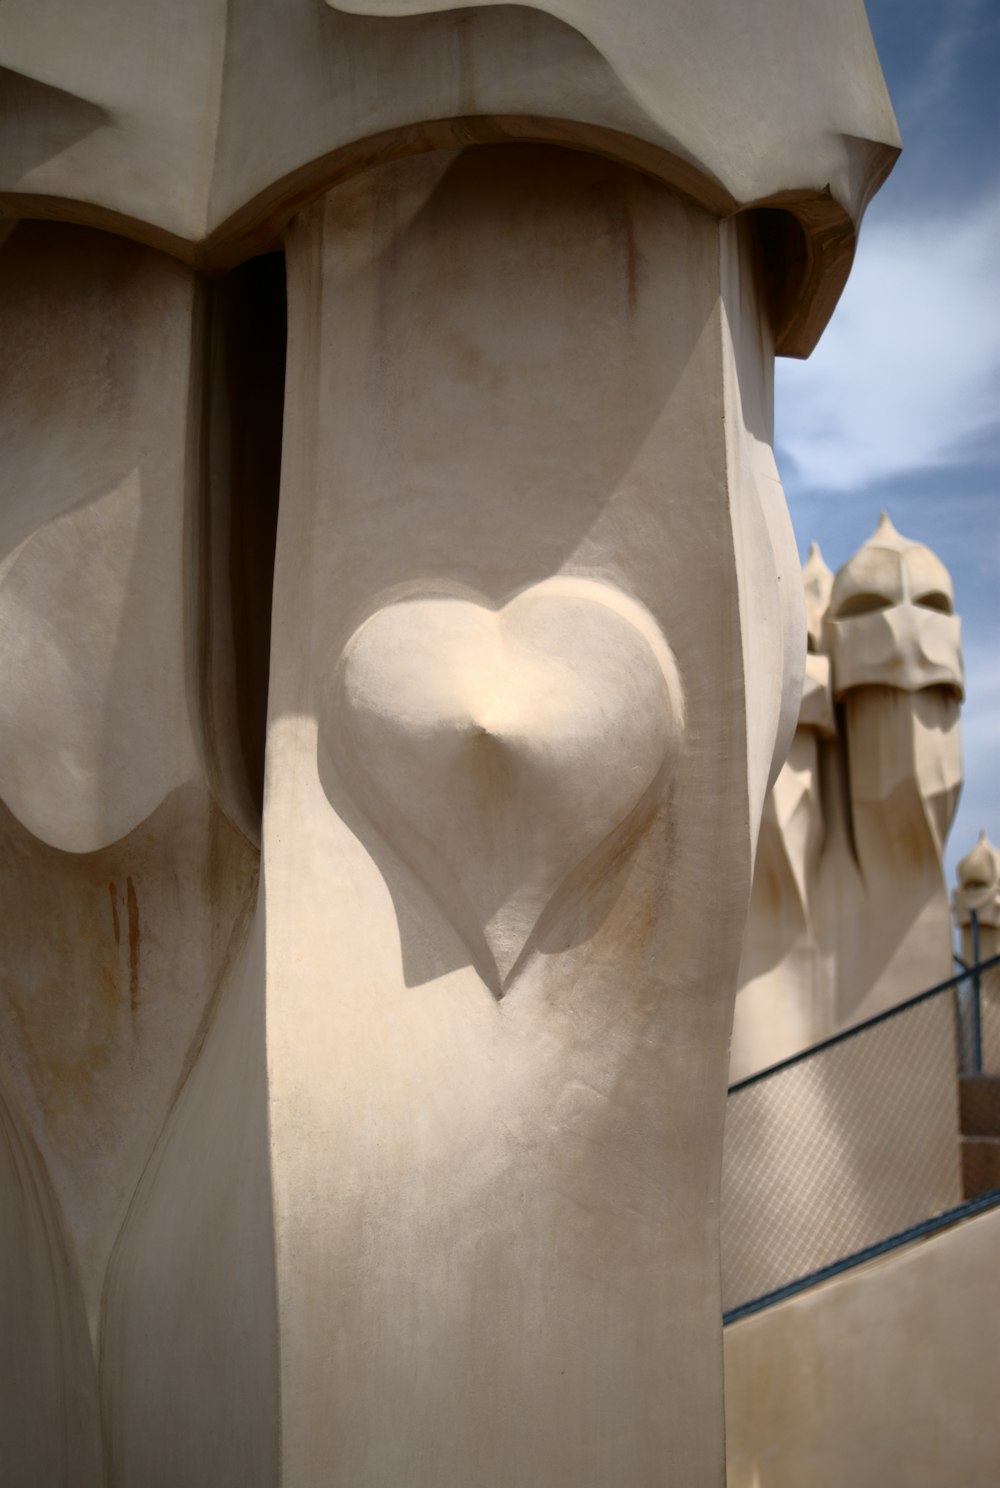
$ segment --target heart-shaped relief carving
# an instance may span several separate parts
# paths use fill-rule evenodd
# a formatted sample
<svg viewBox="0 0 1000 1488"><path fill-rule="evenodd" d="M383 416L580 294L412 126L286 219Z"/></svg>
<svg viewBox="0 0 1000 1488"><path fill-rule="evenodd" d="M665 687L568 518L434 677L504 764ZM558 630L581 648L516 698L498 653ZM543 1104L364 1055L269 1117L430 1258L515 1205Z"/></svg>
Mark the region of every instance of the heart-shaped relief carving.
<svg viewBox="0 0 1000 1488"><path fill-rule="evenodd" d="M503 991L541 915L572 872L632 817L655 783L663 784L676 756L683 728L681 691L673 656L651 614L617 590L595 581L559 577L523 591L498 611L456 596L408 597L377 611L355 632L342 653L321 717L321 742L355 797L398 853L422 877L460 932L484 943L495 966L494 991Z"/></svg>

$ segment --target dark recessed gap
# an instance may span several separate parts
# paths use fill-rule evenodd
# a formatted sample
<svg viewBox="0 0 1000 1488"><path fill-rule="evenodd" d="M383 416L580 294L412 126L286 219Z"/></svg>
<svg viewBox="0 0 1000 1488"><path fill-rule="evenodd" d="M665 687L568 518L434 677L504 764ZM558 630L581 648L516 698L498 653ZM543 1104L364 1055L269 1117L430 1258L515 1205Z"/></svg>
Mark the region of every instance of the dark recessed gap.
<svg viewBox="0 0 1000 1488"><path fill-rule="evenodd" d="M800 223L792 213L780 208L758 208L753 214L760 249L764 292L774 332L777 336L790 319L801 292L808 265L809 253L806 235Z"/></svg>
<svg viewBox="0 0 1000 1488"><path fill-rule="evenodd" d="M285 254L274 252L249 260L211 286L208 451L209 564L209 727L223 804L244 827L257 833L262 810L273 582L280 480L287 329Z"/></svg>

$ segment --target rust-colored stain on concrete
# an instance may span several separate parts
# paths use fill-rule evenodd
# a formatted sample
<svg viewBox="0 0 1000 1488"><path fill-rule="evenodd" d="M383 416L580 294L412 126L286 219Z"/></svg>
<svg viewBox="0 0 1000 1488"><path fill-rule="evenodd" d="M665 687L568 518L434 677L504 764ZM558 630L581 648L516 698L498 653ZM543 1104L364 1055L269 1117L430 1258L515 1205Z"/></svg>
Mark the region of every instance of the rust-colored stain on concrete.
<svg viewBox="0 0 1000 1488"><path fill-rule="evenodd" d="M637 307L638 255L634 221L626 203L623 207L623 227L626 259L627 289L629 309L634 313Z"/></svg>
<svg viewBox="0 0 1000 1488"><path fill-rule="evenodd" d="M640 254L632 208L627 194L606 183L599 190L607 217L608 227L611 234L619 243L624 261L626 294L629 312L633 315L637 309L640 266Z"/></svg>
<svg viewBox="0 0 1000 1488"><path fill-rule="evenodd" d="M139 910L137 897L132 877L127 876L127 904L129 947L129 971L130 1005L133 1012L137 1011L139 992L139 964L140 942Z"/></svg>

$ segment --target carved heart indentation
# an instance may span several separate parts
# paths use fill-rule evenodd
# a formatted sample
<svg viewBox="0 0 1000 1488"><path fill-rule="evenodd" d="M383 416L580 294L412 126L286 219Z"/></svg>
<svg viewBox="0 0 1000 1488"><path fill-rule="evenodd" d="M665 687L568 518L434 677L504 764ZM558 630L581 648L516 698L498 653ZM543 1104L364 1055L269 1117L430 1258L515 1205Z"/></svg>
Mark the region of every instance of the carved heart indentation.
<svg viewBox="0 0 1000 1488"><path fill-rule="evenodd" d="M474 920L496 965L498 991L503 989L539 918L568 876L627 820L674 759L683 728L681 691L672 654L650 613L617 590L592 580L552 579L520 593L499 611L456 597L409 597L377 611L357 630L344 649L321 722L321 739L359 803L410 867L420 874L459 930Z"/></svg>

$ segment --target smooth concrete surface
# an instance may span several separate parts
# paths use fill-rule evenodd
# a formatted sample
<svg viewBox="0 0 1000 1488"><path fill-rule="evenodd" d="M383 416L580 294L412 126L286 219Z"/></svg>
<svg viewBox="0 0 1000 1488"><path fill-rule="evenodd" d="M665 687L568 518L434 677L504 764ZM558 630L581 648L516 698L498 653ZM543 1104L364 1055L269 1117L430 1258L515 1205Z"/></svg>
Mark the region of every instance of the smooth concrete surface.
<svg viewBox="0 0 1000 1488"><path fill-rule="evenodd" d="M826 936L836 963L836 1020L838 1026L869 1016L952 975L951 930L943 871L944 848L961 792L962 766L959 714L964 685L960 630L950 578L940 560L923 545L899 535L884 514L875 533L835 577L826 624L835 698L842 702L850 836L841 832L827 857L821 892Z"/></svg>
<svg viewBox="0 0 1000 1488"><path fill-rule="evenodd" d="M288 420L277 553L264 844L270 1126L277 1251L283 1482L434 1485L722 1480L715 1183L721 1143L728 1031L740 935L704 937L694 905L722 895L739 922L749 889L755 819L797 713L803 625L777 575L795 575L794 547L770 453L770 336L755 301L753 241L644 177L593 157L524 146L411 160L358 178L300 217L289 243ZM698 415L706 398L729 410L725 421ZM719 677L734 708L718 710Z"/></svg>
<svg viewBox="0 0 1000 1488"><path fill-rule="evenodd" d="M992 1211L894 1253L725 1329L728 1488L968 1488L993 1488L1000 1479L1000 1330L996 1327L1000 1309L1000 1212Z"/></svg>
<svg viewBox="0 0 1000 1488"><path fill-rule="evenodd" d="M829 657L823 654L823 623L834 578L814 543L802 571L807 637L804 684L797 725L788 756L764 804L751 897L741 957L731 1050L730 1078L734 1082L809 1047L831 1031L827 989L827 965L821 940L817 901L821 854L827 837L821 776L821 753L836 735Z"/></svg>
<svg viewBox="0 0 1000 1488"><path fill-rule="evenodd" d="M8 122L0 149L0 214L67 218L136 235L198 263L218 267L280 242L284 226L305 201L379 159L464 144L522 138L591 148L649 171L717 214L769 205L778 349L802 356L812 349L846 281L862 211L898 155L899 139L861 0L768 0L755 6L751 24L735 20L727 0L575 0L562 4L366 3L330 5L319 0L177 0L167 11L118 0L8 0L0 43L0 80Z"/></svg>
<svg viewBox="0 0 1000 1488"><path fill-rule="evenodd" d="M808 353L843 288L863 208L896 158L896 129L860 1L768 0L736 27L727 4L410 7L408 14L352 14L318 0L238 0L153 8L117 0L10 0L0 39L0 310L4 343L0 529L0 993L1 1433L10 1488L469 1487L721 1484L724 1471L717 1194L732 1002L760 819L799 719L805 638L791 529L771 451L773 355Z"/></svg>
<svg viewBox="0 0 1000 1488"><path fill-rule="evenodd" d="M216 774L199 689L207 657L202 643L201 410L192 393L201 372L200 286L191 271L167 256L117 237L64 224L19 223L0 253L0 314L3 322L0 609L0 1101L7 1157L0 1167L2 1309L0 1404L0 1480L18 1488L61 1483L91 1486L122 1464L102 1459L98 1372L116 1353L104 1324L108 1287L143 1178L248 929L256 892L257 852L220 809L208 785ZM203 1213L204 1192L190 1166L172 1212ZM163 1362L163 1341L144 1335L143 1354ZM157 1292L164 1310L178 1315L177 1292ZM158 1367L156 1400L174 1399ZM178 1232L167 1222L162 1243L175 1250Z"/></svg>

